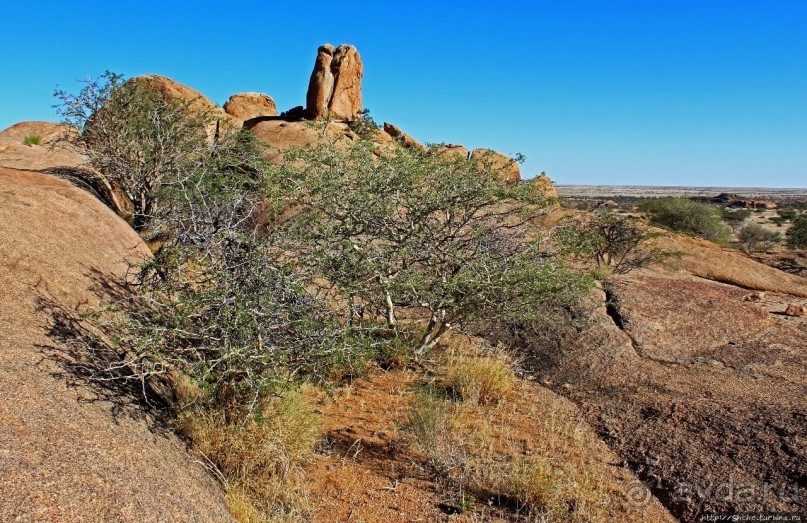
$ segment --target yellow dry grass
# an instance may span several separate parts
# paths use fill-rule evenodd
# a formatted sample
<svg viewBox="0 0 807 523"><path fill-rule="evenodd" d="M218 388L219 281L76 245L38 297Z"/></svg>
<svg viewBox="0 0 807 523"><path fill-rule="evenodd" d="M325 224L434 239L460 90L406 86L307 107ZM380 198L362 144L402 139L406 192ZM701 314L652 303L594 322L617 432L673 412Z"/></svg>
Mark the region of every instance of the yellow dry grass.
<svg viewBox="0 0 807 523"><path fill-rule="evenodd" d="M308 498L305 475L302 465L313 457L315 445L319 438L320 417L314 412L311 400L314 391L305 386L263 399L254 414L234 416L232 412L207 407L200 400L202 394L188 378L180 378L174 386L179 405L187 405L180 412L176 422L177 430L189 439L193 449L220 479L226 488L228 505L233 514L240 523L305 521L308 513Z"/></svg>

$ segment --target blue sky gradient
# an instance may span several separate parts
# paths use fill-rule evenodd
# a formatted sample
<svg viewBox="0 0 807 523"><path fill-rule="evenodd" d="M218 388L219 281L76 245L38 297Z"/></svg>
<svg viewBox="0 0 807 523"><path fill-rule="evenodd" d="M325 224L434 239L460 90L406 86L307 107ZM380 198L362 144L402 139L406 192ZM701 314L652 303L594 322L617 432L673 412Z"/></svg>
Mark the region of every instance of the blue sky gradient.
<svg viewBox="0 0 807 523"><path fill-rule="evenodd" d="M55 120L53 88L78 89L76 79L110 70L130 76L148 73L164 74L199 90L219 104L240 90L270 93L281 111L303 103L318 44L356 44L365 62L364 99L376 121L391 121L422 141L455 143L527 155L521 172L525 178L545 171L558 183L807 187L807 0L566 0L523 2L348 2L152 2L38 2L5 1L0 23L4 75L0 87L0 129L22 120Z"/></svg>

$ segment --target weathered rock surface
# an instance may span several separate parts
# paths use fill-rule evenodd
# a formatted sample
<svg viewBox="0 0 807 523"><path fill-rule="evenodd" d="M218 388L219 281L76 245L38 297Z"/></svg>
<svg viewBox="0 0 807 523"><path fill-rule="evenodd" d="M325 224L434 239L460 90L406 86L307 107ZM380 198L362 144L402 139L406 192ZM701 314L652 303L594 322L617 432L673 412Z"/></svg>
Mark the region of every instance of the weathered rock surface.
<svg viewBox="0 0 807 523"><path fill-rule="evenodd" d="M662 266L680 272L684 272L695 276L752 290L786 293L797 297L807 297L807 279L755 261L737 250L719 246L706 240L666 231L657 241L658 246L665 251L679 254L664 261Z"/></svg>
<svg viewBox="0 0 807 523"><path fill-rule="evenodd" d="M339 120L354 120L359 117L363 107L362 92L363 65L360 55L354 46L344 44L335 49L332 45L326 44L319 47L313 71L310 79L306 102L306 111L308 119L324 119L328 117Z"/></svg>
<svg viewBox="0 0 807 523"><path fill-rule="evenodd" d="M54 308L78 313L98 302L103 278L120 279L127 269L126 258L139 259L149 254L141 239L115 214L89 194L62 180L40 173L0 168L0 398L0 478L0 521L35 521L206 522L231 521L219 484L188 454L185 445L126 397L90 386L70 364L74 357L52 315Z"/></svg>
<svg viewBox="0 0 807 523"><path fill-rule="evenodd" d="M742 302L746 289L681 274L666 274L645 270L614 278L601 294L585 332L557 343L537 336L519 341L528 350L527 366L553 384L570 383L571 387L555 386L555 390L578 403L605 440L681 521L697 521L702 511L724 513L751 511L804 511L805 501L794 493L807 461L807 425L802 421L807 404L807 356L802 348L807 344L807 318L782 316L783 303L793 302L793 295L769 293L765 302ZM725 496L723 492L741 487L753 495Z"/></svg>
<svg viewBox="0 0 807 523"><path fill-rule="evenodd" d="M424 154L427 152L427 148L418 141L402 130L398 127L390 123L384 122L383 127L383 131L406 148L414 149Z"/></svg>
<svg viewBox="0 0 807 523"><path fill-rule="evenodd" d="M784 312L785 315L794 317L807 315L807 306L803 305L793 304L788 304L788 305Z"/></svg>
<svg viewBox="0 0 807 523"><path fill-rule="evenodd" d="M470 159L476 164L478 169L483 170L489 170L493 172L503 181L511 183L518 183L520 180L520 170L517 162L505 155L489 149L477 148L471 154Z"/></svg>
<svg viewBox="0 0 807 523"><path fill-rule="evenodd" d="M20 122L0 132L0 166L13 168L37 170L59 167L77 167L86 163L87 159L72 147L59 140L66 133L73 133L73 130L62 125L48 122ZM27 136L38 136L42 138L41 145L27 145L23 143Z"/></svg>
<svg viewBox="0 0 807 523"><path fill-rule="evenodd" d="M245 121L253 118L269 116L277 116L278 114L275 102L269 95L261 93L249 92L233 94L224 105L224 111L231 116L242 121Z"/></svg>
<svg viewBox="0 0 807 523"><path fill-rule="evenodd" d="M258 120L245 122L245 128L253 133L257 138L268 146L264 154L269 161L278 164L283 163L283 153L290 149L307 145L316 145L323 140L322 129L313 126L309 123L279 120ZM348 124L341 122L333 122L328 125L324 132L328 133L330 137L338 137L337 143L341 140L354 141L360 139L350 128Z"/></svg>
<svg viewBox="0 0 807 523"><path fill-rule="evenodd" d="M468 149L461 145L455 144L446 144L442 145L434 146L433 153L441 155L442 158L449 159L460 157L464 159L468 159L471 153Z"/></svg>

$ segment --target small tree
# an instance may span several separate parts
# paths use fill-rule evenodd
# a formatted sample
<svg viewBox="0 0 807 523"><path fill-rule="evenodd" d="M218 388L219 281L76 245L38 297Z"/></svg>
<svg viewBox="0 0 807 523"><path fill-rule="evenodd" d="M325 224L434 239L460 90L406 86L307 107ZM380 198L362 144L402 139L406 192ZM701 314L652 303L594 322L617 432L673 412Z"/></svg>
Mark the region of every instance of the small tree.
<svg viewBox="0 0 807 523"><path fill-rule="evenodd" d="M722 221L719 209L715 206L690 200L686 198L661 198L642 202L639 207L648 214L652 224L672 230L704 238L719 243L725 243L729 241L730 235L728 228Z"/></svg>
<svg viewBox="0 0 807 523"><path fill-rule="evenodd" d="M803 215L795 219L791 227L786 234L787 242L790 247L804 249L802 248L807 248L807 215Z"/></svg>
<svg viewBox="0 0 807 523"><path fill-rule="evenodd" d="M722 211L722 217L732 230L736 232L742 225L745 220L751 215L751 211L747 209L732 210L725 207Z"/></svg>
<svg viewBox="0 0 807 523"><path fill-rule="evenodd" d="M76 146L89 158L90 164L110 182L119 188L131 202L133 207L133 225L136 230L142 230L154 216L162 184L167 180L175 180L194 170L201 157L211 154L206 129L213 121L213 116L201 110L191 110L191 101L169 98L149 86L147 82L127 81L120 75L108 71L99 77L88 79L78 95L57 89L55 95L59 102L56 106L63 123L77 132L66 133L64 139Z"/></svg>
<svg viewBox="0 0 807 523"><path fill-rule="evenodd" d="M649 241L659 235L649 232L646 228L626 218L609 212L592 214L584 218L570 220L558 229L554 236L564 250L578 256L590 257L599 269L607 267L616 274L625 274L634 269L644 267L661 260L665 256L661 250L649 245Z"/></svg>
<svg viewBox="0 0 807 523"><path fill-rule="evenodd" d="M361 141L353 144L327 144L291 151L279 175L288 195L302 210L281 227L295 243L288 250L297 252L310 267L346 296L345 315L351 323L369 325L380 319L395 336L402 334L398 315L425 319L420 332L417 352L422 354L437 343L445 332L466 322L483 318L492 321L538 321L542 304L552 301L569 303L587 283L557 260L546 258L529 238L531 231L530 220L539 212L544 200L525 187L501 183L494 174L463 158L445 158L439 154L419 155L400 146L378 158L371 144ZM420 324L407 321L409 329Z"/></svg>
<svg viewBox="0 0 807 523"><path fill-rule="evenodd" d="M777 232L771 231L757 224L746 224L740 231L738 235L738 241L746 252L759 251L765 252L776 243L781 242L781 234Z"/></svg>

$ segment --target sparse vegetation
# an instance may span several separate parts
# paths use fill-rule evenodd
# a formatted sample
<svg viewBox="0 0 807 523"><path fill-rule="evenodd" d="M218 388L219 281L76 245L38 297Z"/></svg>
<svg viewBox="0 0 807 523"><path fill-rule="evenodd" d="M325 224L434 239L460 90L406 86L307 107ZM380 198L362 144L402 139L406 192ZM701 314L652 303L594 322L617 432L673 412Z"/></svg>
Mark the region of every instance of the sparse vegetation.
<svg viewBox="0 0 807 523"><path fill-rule="evenodd" d="M793 224L786 234L787 242L790 247L802 249L807 248L807 215L802 215L794 220Z"/></svg>
<svg viewBox="0 0 807 523"><path fill-rule="evenodd" d="M495 351L489 354L481 354L475 357L461 356L451 356L446 366L446 372L442 383L447 389L463 401L475 404L495 404L505 400L513 391L515 379L512 358L502 351Z"/></svg>
<svg viewBox="0 0 807 523"><path fill-rule="evenodd" d="M120 75L107 71L104 75L86 81L85 86L77 95L58 89L55 94L60 103L56 107L64 123L78 132L65 134L65 139L89 157L91 164L110 182L114 182L133 204L133 221L136 231L145 228L157 212L165 187L182 180L212 157L213 149L207 142L206 128L214 122L213 115L191 107L192 102L169 98L148 86L147 82L127 81Z"/></svg>
<svg viewBox="0 0 807 523"><path fill-rule="evenodd" d="M765 252L775 244L781 241L781 234L777 232L771 231L757 224L747 224L739 231L738 240L740 244L746 252L759 251Z"/></svg>
<svg viewBox="0 0 807 523"><path fill-rule="evenodd" d="M649 215L652 224L672 230L704 238L719 243L726 243L729 239L729 230L722 220L719 209L711 205L693 201L686 198L660 198L652 200L647 200L640 205L641 209Z"/></svg>
<svg viewBox="0 0 807 523"><path fill-rule="evenodd" d="M181 398L186 405L180 409L176 423L177 430L191 440L194 450L225 484L229 504L234 515L242 522L266 521L267 516L273 521L303 521L308 509L305 476L302 465L313 457L315 444L319 437L319 416L315 414L303 388L285 390L276 395L265 396L251 412L245 412L241 409L208 408L208 400L202 392ZM184 387L186 396L193 385Z"/></svg>
<svg viewBox="0 0 807 523"><path fill-rule="evenodd" d="M574 255L590 258L595 262L598 269L607 269L616 274L625 274L634 269L648 266L661 260L666 255L661 250L652 246L651 241L658 235L648 231L641 225L625 217L607 212L598 212L584 218L579 217L569 220L557 230L554 236L564 250Z"/></svg>
<svg viewBox="0 0 807 523"><path fill-rule="evenodd" d="M35 145L40 145L43 143L43 139L41 135L35 134L29 134L24 137L23 144L28 146Z"/></svg>
<svg viewBox="0 0 807 523"><path fill-rule="evenodd" d="M742 225L745 220L751 215L751 211L748 209L739 209L735 210L728 208L724 208L722 211L722 217L735 233Z"/></svg>
<svg viewBox="0 0 807 523"><path fill-rule="evenodd" d="M550 521L607 521L608 513L605 490L592 479L601 473L594 461L577 462L587 451L576 443L577 423L560 409L549 412L535 412L531 422L540 427L542 440L526 455L517 450L521 444L519 430L513 425L523 414L511 413L509 403L453 402L451 394L447 397L437 389L427 388L416 397L409 411L408 433L414 446L422 455L462 511L464 502L472 500L511 507L518 513L531 518L543 518ZM476 355L454 355L439 372L443 380L458 373L453 367L464 358L477 359ZM523 395L525 391L514 388L509 393ZM471 363L471 375L475 374L476 363ZM529 400L521 397L518 402Z"/></svg>

